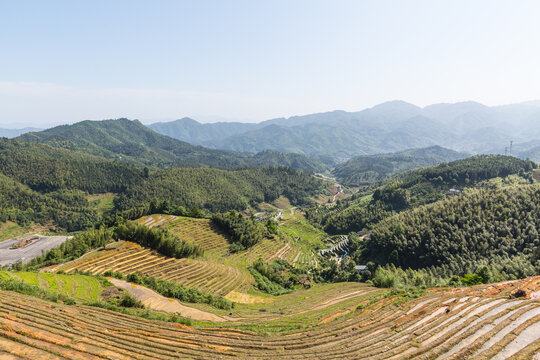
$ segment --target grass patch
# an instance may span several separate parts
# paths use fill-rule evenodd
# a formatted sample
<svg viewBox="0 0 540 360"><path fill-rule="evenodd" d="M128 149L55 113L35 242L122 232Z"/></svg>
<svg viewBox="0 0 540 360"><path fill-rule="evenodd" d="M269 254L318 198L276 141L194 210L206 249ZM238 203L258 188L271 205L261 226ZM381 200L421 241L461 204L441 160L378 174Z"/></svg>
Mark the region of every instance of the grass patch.
<svg viewBox="0 0 540 360"><path fill-rule="evenodd" d="M20 237L21 236L29 232L29 228L25 227L22 227L15 223L10 221L5 221L7 222L0 222L0 242L11 239Z"/></svg>
<svg viewBox="0 0 540 360"><path fill-rule="evenodd" d="M0 280L0 289L7 291L13 291L18 293L35 297L45 300L55 302L63 301L66 304L71 305L76 302L72 299L63 295L47 291L43 289L38 286L28 284L23 281L12 279L6 280Z"/></svg>
<svg viewBox="0 0 540 360"><path fill-rule="evenodd" d="M118 195L111 193L105 193L103 194L93 195L89 195L87 198L89 202L91 207L96 210L100 214L104 214L110 212L114 209L114 200Z"/></svg>
<svg viewBox="0 0 540 360"><path fill-rule="evenodd" d="M101 280L92 276L60 274L25 272L16 272L0 271L0 279L10 280L11 279L25 283L25 284L38 287L45 291L81 301L98 301L100 298L99 294L104 287L101 283Z"/></svg>

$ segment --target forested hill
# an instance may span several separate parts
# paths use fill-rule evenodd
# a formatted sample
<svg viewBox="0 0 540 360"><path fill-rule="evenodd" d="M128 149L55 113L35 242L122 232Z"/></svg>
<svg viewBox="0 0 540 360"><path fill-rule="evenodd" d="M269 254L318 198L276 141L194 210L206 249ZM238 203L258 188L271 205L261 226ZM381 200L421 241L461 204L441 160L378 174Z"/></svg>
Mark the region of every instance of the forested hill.
<svg viewBox="0 0 540 360"><path fill-rule="evenodd" d="M51 147L43 144L28 143L5 139L0 139L0 222L10 220L20 225L27 225L32 222L37 223L48 224L72 231L92 226L99 222L99 216L89 205L88 194L112 192L118 193L125 191L128 187L141 181L144 175L144 170L91 155Z"/></svg>
<svg viewBox="0 0 540 360"><path fill-rule="evenodd" d="M118 198L113 213L122 212L125 217L130 215L124 211L136 206L133 214L142 215L151 210L151 204L159 204L163 210L170 206L190 208L194 206L211 211L241 210L265 200L270 201L284 194L295 204L305 203L307 197L318 192L322 183L307 173L292 168L280 167L251 168L242 170L224 170L208 168L173 168L160 170L144 169L91 155L41 144L20 142L15 140L0 139L0 222L10 220L22 225L32 223L46 223L71 231L78 230L99 224L102 219L100 214L93 208L88 199L89 194L115 193Z"/></svg>
<svg viewBox="0 0 540 360"><path fill-rule="evenodd" d="M445 198L452 187L461 190L467 187L475 186L486 180L498 177L503 177L513 174L521 174L532 182L531 170L536 166L533 162L502 155L482 155L459 160L445 164L438 165L410 171L396 175L384 181L382 185L366 189L349 200L340 203L332 209L321 208L308 211L307 215L311 222L320 226L330 233L346 233L350 231L358 231L371 226L386 217L409 208L431 203Z"/></svg>
<svg viewBox="0 0 540 360"><path fill-rule="evenodd" d="M130 185L138 182L143 176L143 170L134 167L95 156L63 149L54 148L48 145L22 142L0 138L0 172L16 181L24 184L37 191L44 192L50 192L60 190L81 190L89 193L122 192Z"/></svg>
<svg viewBox="0 0 540 360"><path fill-rule="evenodd" d="M365 242L366 251L362 256L383 263L390 262L400 266L416 269L434 266L443 271L442 275L462 274L466 272L474 272L478 265L497 265L497 271L522 277L538 274L540 269L540 184L506 186L498 188L469 189L461 196L454 197L426 206L406 211L382 221L374 227L370 239Z"/></svg>
<svg viewBox="0 0 540 360"><path fill-rule="evenodd" d="M299 205L305 204L311 201L307 198L322 189L322 182L314 177L295 169L283 167L267 167L265 168L254 168L239 170L225 170L206 168L176 168L157 171L148 178L133 186L119 196L115 202L117 210L131 212L130 217L138 217L141 210L148 212L147 208L154 202L154 206L173 208L180 206L188 209L194 206L214 212L218 211L222 212L233 209L242 210L264 201L270 202L283 195L290 199L292 204Z"/></svg>
<svg viewBox="0 0 540 360"><path fill-rule="evenodd" d="M513 174L529 172L536 166L532 161L524 160L509 156L497 155L478 155L448 163L407 172L397 175L386 184L373 194L375 198L388 196L400 192L406 196L407 204L419 205L435 201L442 198L451 187L462 188L474 185L485 180L497 177L503 177Z"/></svg>
<svg viewBox="0 0 540 360"><path fill-rule="evenodd" d="M117 119L98 121L84 121L71 125L64 125L38 132L32 132L21 135L16 140L28 142L44 143L54 147L63 148L86 153L140 166L146 166L169 167L173 166L210 167L232 169L256 166L263 166L274 165L283 160L279 165L288 166L294 166L305 171L320 171L325 169L324 165L300 155L279 154L274 152L261 156L256 156L229 151L209 149L201 146L197 146L156 133L136 120Z"/></svg>
<svg viewBox="0 0 540 360"><path fill-rule="evenodd" d="M394 153L371 155L366 155L355 157L344 163L338 164L333 171L333 174L341 184L351 186L356 186L369 185L382 180L392 175L408 170L456 160L467 157L467 154L458 152L438 146L432 146L427 148L411 149Z"/></svg>

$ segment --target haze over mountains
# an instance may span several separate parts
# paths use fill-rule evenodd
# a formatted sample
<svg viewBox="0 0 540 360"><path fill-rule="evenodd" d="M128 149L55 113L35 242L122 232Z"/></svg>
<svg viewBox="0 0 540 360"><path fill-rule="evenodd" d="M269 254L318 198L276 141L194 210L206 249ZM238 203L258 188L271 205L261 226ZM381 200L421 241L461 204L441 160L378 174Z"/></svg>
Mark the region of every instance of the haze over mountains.
<svg viewBox="0 0 540 360"><path fill-rule="evenodd" d="M209 166L227 168L237 168L247 166L284 165L310 171L320 171L356 156L382 154L435 146L439 146L465 153L503 153L513 140L512 155L540 162L540 102L536 101L510 105L490 107L474 102L431 105L423 108L401 101L391 101L357 112L335 111L268 120L258 123L223 122L213 123L200 123L190 118L184 118L170 122L161 122L145 126L139 122L125 119L97 121L85 121L70 125L64 125L41 131L35 128L15 129L0 129L0 136L27 141L46 143L54 146L85 151L92 154L144 165L171 166Z"/></svg>
<svg viewBox="0 0 540 360"><path fill-rule="evenodd" d="M458 152L438 146L433 146L419 149L411 149L399 152L374 155L361 155L339 164L333 169L332 173L340 183L349 186L369 185L382 180L392 175L408 170L452 161L465 158L469 156L467 153Z"/></svg>
<svg viewBox="0 0 540 360"><path fill-rule="evenodd" d="M438 145L458 151L477 153L503 153L513 139L514 154L539 159L540 143L540 103L532 102L491 107L474 102L466 102L451 104L435 104L423 108L401 101L391 101L357 112L338 111L274 119L255 124L239 123L224 123L202 124L190 118L186 118L166 123L156 123L148 126L158 132L191 143L214 148L246 152L256 152L269 149L277 151L299 153L328 162L342 161L358 155L377 154Z"/></svg>
<svg viewBox="0 0 540 360"><path fill-rule="evenodd" d="M13 129L8 129L0 128L0 137L13 138L21 135L28 132L32 132L39 131L43 130L43 129L32 127L25 127L27 128Z"/></svg>
<svg viewBox="0 0 540 360"><path fill-rule="evenodd" d="M71 125L64 125L37 132L30 132L17 137L19 141L45 144L55 147L77 151L140 166L151 166L164 167L179 166L212 167L226 169L232 169L248 167L277 166L288 166L307 171L324 171L325 166L300 154L283 154L272 151L264 151L257 154L242 154L231 151L210 149L198 145L194 145L156 133L136 120L117 119L115 120L92 121L88 120Z"/></svg>

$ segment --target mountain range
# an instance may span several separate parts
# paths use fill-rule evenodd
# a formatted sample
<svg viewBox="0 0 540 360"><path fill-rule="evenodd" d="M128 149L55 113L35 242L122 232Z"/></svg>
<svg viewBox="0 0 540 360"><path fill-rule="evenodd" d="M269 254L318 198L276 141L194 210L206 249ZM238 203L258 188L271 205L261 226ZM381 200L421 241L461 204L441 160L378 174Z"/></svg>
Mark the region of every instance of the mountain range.
<svg viewBox="0 0 540 360"><path fill-rule="evenodd" d="M202 124L190 118L185 118L171 122L148 125L155 131L187 142L212 148L254 153L264 150L270 150L303 154L332 164L360 155L370 155L438 145L458 151L474 153L503 153L513 139L514 154L526 156L529 152L536 157L539 151L531 151L540 142L540 103L533 102L490 107L474 102L464 102L452 104L435 104L423 108L401 101L391 101L357 112L336 111L268 120L258 123L218 123Z"/></svg>
<svg viewBox="0 0 540 360"><path fill-rule="evenodd" d="M136 120L117 119L98 121L84 121L71 125L63 125L38 132L30 132L15 138L20 141L45 144L55 147L81 152L140 166L153 166L165 168L174 166L195 167L210 167L228 169L269 166L288 166L311 172L316 171L324 171L327 167L316 161L300 154L284 154L273 151L265 151L255 154L246 154L225 150L208 149L202 146L190 144L155 132Z"/></svg>
<svg viewBox="0 0 540 360"><path fill-rule="evenodd" d="M470 154L455 151L438 146L432 146L427 148L415 149L411 149L399 152L373 155L361 155L339 164L333 169L332 173L340 183L350 186L356 186L369 185L382 180L392 175L409 170L441 163L449 162L465 158Z"/></svg>
<svg viewBox="0 0 540 360"><path fill-rule="evenodd" d="M32 132L39 131L43 130L43 129L32 127L25 127L27 128L13 129L8 129L0 128L0 137L11 138L13 138L21 135L28 132Z"/></svg>

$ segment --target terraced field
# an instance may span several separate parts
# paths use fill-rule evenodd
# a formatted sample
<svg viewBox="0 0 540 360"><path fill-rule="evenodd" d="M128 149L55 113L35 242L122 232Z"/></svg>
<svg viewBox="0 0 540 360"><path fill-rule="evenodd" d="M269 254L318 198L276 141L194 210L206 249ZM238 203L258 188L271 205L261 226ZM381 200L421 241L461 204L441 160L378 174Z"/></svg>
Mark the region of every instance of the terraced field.
<svg viewBox="0 0 540 360"><path fill-rule="evenodd" d="M43 301L9 292L0 291L0 356L22 358L59 359L170 359L177 358L198 359L221 358L281 359L537 359L540 355L540 304L538 300L509 298L509 293L518 288L528 287L538 289L540 277L530 279L464 289L441 289L430 291L426 296L407 301L394 297L383 297L363 308L307 328L279 333L262 334L251 331L229 328L199 328L142 319L101 309L82 306L51 305Z"/></svg>
<svg viewBox="0 0 540 360"><path fill-rule="evenodd" d="M93 277L80 275L70 275L47 273L19 272L15 272L0 271L0 279L13 279L20 280L31 285L35 285L52 292L67 296L76 300L85 301L95 301L99 300L99 295L103 289L99 281Z"/></svg>
<svg viewBox="0 0 540 360"><path fill-rule="evenodd" d="M267 261L278 259L283 259L295 265L302 266L318 266L318 257L312 249L313 244L322 245L323 233L314 228L301 219L294 211L288 210L279 229L284 239L264 239L259 243L245 251L233 254L229 254L229 244L225 234L213 225L210 219L201 219L155 214L138 219L137 222L152 227L156 226L165 227L181 240L198 244L205 252L203 258L207 260L214 260L232 266L246 267L251 265L256 259L260 257Z"/></svg>
<svg viewBox="0 0 540 360"><path fill-rule="evenodd" d="M224 256L228 253L229 243L223 233L214 225L212 223L210 219L201 219L181 217L169 223L168 227L172 233L182 240L198 244L205 252L210 257L220 257Z"/></svg>
<svg viewBox="0 0 540 360"><path fill-rule="evenodd" d="M178 217L173 215L156 214L152 214L154 215L145 216L135 221L146 226L151 227L160 226L165 227L169 224L179 218Z"/></svg>
<svg viewBox="0 0 540 360"><path fill-rule="evenodd" d="M56 271L63 270L69 273L77 270L88 271L94 274L102 274L108 270L121 272L127 274L136 272L162 279L177 282L188 287L194 287L218 295L225 295L234 290L239 291L246 291L253 283L253 279L247 270L214 262L194 259L177 259L165 257L152 250L144 248L134 243L127 242L117 248L96 252L72 262L56 268Z"/></svg>

